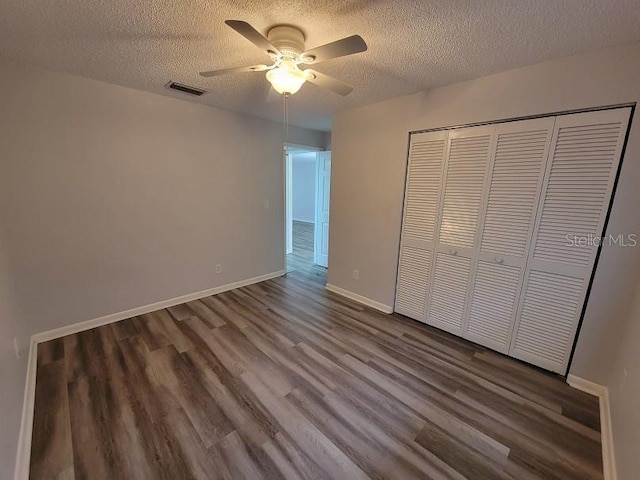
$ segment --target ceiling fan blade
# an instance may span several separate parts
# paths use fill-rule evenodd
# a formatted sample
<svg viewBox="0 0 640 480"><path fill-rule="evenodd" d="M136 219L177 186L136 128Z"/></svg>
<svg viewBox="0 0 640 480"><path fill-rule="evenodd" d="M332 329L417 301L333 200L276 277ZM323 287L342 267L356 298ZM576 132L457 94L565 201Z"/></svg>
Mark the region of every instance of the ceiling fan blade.
<svg viewBox="0 0 640 480"><path fill-rule="evenodd" d="M342 96L346 96L353 91L352 87L332 77L307 68L305 71L309 76L308 81L316 85L327 89Z"/></svg>
<svg viewBox="0 0 640 480"><path fill-rule="evenodd" d="M232 73L249 72L261 72L267 70L269 67L265 65L253 65L255 66L239 67L235 67L217 70L211 71L200 72L200 75L204 77L213 77Z"/></svg>
<svg viewBox="0 0 640 480"><path fill-rule="evenodd" d="M334 42L323 45L304 52L301 56L307 59L306 64L314 64L335 58L362 52L367 50L367 46L363 39L358 35L354 35Z"/></svg>
<svg viewBox="0 0 640 480"><path fill-rule="evenodd" d="M225 23L266 53L272 53L278 55L281 54L266 38L247 22L236 20L226 20Z"/></svg>

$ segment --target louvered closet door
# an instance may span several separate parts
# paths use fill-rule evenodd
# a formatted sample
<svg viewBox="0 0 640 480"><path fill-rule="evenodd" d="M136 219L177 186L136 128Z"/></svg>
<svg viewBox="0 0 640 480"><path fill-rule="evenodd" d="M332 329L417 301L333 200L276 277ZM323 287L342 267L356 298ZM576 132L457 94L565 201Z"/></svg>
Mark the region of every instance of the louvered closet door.
<svg viewBox="0 0 640 480"><path fill-rule="evenodd" d="M411 140L405 197L405 204L397 283L395 308L397 312L418 320L424 321L426 317L426 306L435 240L435 226L439 206L442 174L447 145L447 132L432 132L412 135Z"/></svg>
<svg viewBox="0 0 640 480"><path fill-rule="evenodd" d="M481 218L480 239L477 260L473 265L470 305L464 328L464 337L503 353L508 353L523 279L527 253L535 222L535 217L555 120L554 117L514 122L497 125L488 179Z"/></svg>
<svg viewBox="0 0 640 480"><path fill-rule="evenodd" d="M437 230L436 254L434 260L430 298L427 308L427 323L454 334L462 335L471 275L471 268L477 242L478 223L485 186L485 181L494 126L483 126L450 131L443 187L440 220Z"/></svg>
<svg viewBox="0 0 640 480"><path fill-rule="evenodd" d="M513 337L510 355L558 373L565 372L585 298L586 290L593 269L597 246L587 240L601 234L607 212L631 109L622 109L576 114L557 117L551 149L551 153L544 180L542 196L524 281L515 333ZM581 246L576 238L584 238L586 243Z"/></svg>

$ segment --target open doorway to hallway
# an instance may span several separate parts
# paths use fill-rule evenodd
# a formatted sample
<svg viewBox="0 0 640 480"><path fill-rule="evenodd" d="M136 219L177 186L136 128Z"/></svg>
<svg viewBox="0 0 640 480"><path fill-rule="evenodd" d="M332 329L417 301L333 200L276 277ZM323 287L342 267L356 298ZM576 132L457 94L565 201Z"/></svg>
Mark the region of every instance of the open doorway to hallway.
<svg viewBox="0 0 640 480"><path fill-rule="evenodd" d="M330 174L330 152L312 150L306 147L288 145L286 151L286 272L302 269L316 264L327 268L328 254L329 202Z"/></svg>

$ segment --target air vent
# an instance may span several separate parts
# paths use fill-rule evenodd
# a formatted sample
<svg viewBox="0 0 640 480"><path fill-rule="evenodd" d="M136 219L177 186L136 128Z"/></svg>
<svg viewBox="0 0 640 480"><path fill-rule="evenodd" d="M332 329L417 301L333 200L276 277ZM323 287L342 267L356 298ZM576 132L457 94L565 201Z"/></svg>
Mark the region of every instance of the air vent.
<svg viewBox="0 0 640 480"><path fill-rule="evenodd" d="M200 96L207 92L206 91L198 88L186 85L171 81L165 87L195 96Z"/></svg>

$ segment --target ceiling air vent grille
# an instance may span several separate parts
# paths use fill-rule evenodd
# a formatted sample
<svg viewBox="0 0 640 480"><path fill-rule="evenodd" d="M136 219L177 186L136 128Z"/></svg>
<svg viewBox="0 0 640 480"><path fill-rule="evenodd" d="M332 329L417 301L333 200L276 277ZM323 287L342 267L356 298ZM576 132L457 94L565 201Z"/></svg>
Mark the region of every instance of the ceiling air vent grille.
<svg viewBox="0 0 640 480"><path fill-rule="evenodd" d="M203 95L207 91L198 88L186 85L171 81L166 86L168 88L192 95L199 96Z"/></svg>

